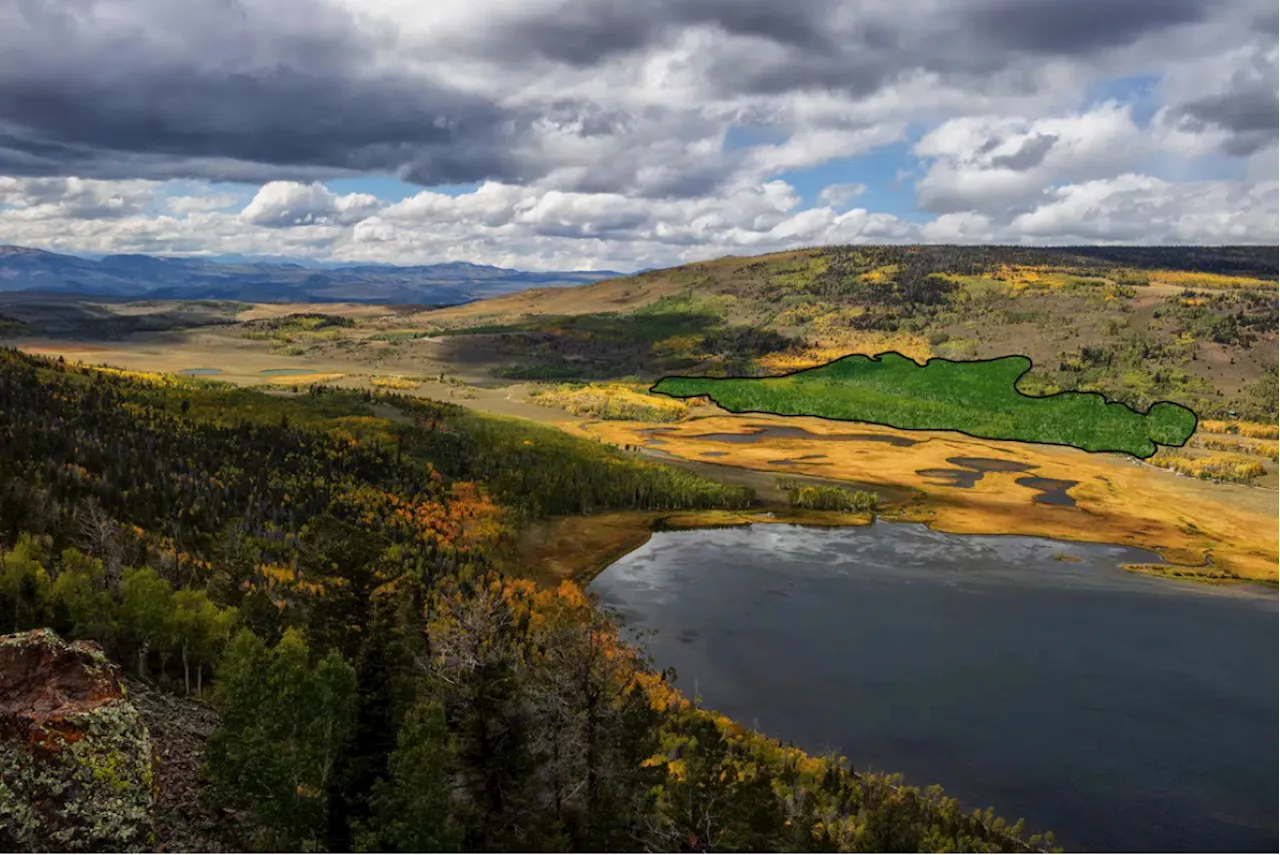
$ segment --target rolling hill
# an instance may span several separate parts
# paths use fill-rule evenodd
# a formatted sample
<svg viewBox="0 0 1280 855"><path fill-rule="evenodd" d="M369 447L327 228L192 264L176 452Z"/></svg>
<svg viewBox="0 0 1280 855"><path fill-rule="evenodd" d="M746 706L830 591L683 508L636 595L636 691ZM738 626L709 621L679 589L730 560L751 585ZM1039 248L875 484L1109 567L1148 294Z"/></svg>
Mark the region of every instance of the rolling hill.
<svg viewBox="0 0 1280 855"><path fill-rule="evenodd" d="M959 360L1026 354L1037 366L1018 385L1029 394L1092 390L1143 408L1158 400L1174 400L1210 417L1238 416L1264 420L1276 418L1277 258L1276 247L1029 247L862 246L820 248L744 258L730 257L565 289L536 289L416 315L414 324L481 345L499 356L498 375L526 379L653 379L674 372L713 376L774 374L824 363L847 354L897 350L919 361L935 356Z"/></svg>

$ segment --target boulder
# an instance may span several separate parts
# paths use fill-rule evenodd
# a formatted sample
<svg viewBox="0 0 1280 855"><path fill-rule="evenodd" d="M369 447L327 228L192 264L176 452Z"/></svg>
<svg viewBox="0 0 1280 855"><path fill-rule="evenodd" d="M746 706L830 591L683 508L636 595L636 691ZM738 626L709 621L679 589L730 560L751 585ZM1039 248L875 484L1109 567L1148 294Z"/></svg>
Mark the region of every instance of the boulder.
<svg viewBox="0 0 1280 855"><path fill-rule="evenodd" d="M47 629L0 637L0 851L147 851L153 846L154 760L150 737L135 707L126 699L116 666L107 660L99 646L92 642L67 643Z"/></svg>

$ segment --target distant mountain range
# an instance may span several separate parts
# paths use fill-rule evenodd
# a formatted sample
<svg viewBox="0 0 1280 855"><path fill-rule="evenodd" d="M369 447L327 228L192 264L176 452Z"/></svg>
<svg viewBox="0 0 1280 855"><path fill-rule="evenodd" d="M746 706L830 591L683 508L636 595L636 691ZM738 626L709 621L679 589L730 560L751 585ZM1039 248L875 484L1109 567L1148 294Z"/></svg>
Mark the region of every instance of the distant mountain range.
<svg viewBox="0 0 1280 855"><path fill-rule="evenodd" d="M412 266L371 265L317 267L278 261L214 261L209 259L131 254L86 258L15 246L0 246L0 292L32 291L125 298L239 300L253 302L350 302L452 305L530 288L580 285L627 275L613 271L532 272L459 262Z"/></svg>

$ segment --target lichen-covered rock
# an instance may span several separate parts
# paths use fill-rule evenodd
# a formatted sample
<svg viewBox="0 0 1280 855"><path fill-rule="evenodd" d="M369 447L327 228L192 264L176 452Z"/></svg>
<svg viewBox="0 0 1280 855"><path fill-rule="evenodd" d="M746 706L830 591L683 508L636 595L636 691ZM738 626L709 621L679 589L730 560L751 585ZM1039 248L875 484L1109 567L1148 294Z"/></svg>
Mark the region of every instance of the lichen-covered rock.
<svg viewBox="0 0 1280 855"><path fill-rule="evenodd" d="M146 851L153 845L153 755L150 738L134 706L125 698L116 667L105 658L99 646L91 642L66 643L50 630L40 630L0 637L0 851Z"/></svg>

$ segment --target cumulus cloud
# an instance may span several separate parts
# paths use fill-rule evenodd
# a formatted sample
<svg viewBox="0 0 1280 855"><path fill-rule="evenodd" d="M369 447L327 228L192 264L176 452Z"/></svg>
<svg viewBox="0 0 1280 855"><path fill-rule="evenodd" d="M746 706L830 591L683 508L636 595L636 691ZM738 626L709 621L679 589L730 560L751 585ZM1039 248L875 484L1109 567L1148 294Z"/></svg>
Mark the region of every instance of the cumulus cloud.
<svg viewBox="0 0 1280 855"><path fill-rule="evenodd" d="M171 211L177 214L183 214L194 212L209 211L228 208L234 205L239 198L233 194L225 193L210 193L206 195L180 195L170 196L165 199L165 205Z"/></svg>
<svg viewBox="0 0 1280 855"><path fill-rule="evenodd" d="M1030 122L1010 118L968 117L948 121L922 138L913 149L916 154L931 161L928 171L915 185L921 209L939 213L966 211L995 212L1041 200L1054 182L1100 177L1124 170L1146 151L1143 132L1134 121L1129 106L1110 102L1078 115L1045 118Z"/></svg>
<svg viewBox="0 0 1280 855"><path fill-rule="evenodd" d="M286 181L274 181L264 185L240 214L246 222L261 226L280 227L307 225L353 225L370 216L380 208L382 203L375 196L368 194L356 194L336 195L318 181L308 184Z"/></svg>
<svg viewBox="0 0 1280 855"><path fill-rule="evenodd" d="M1178 185L1147 176L1128 174L1055 189L1049 201L1034 210L1017 216L1007 230L1030 240L1052 238L1068 242L1255 243L1274 241L1277 233L1277 192L1280 187L1274 183L1251 186L1238 182L1196 182Z"/></svg>
<svg viewBox="0 0 1280 855"><path fill-rule="evenodd" d="M493 181L459 196L425 191L344 226L333 215L335 194L321 195L322 204L306 209L290 198L309 200L314 193L306 185L264 195L285 204L258 207L273 214L261 220L228 211L193 211L183 216L137 214L111 219L35 219L22 216L23 208L0 209L0 232L16 243L79 252L233 253L308 257L328 260L419 263L454 259L536 269L604 268L624 270L675 264L721 255L764 252L802 245L903 242L1062 244L1084 242L1161 243L1215 242L1250 243L1273 241L1277 226L1277 184L1226 181L1177 184L1148 176L1128 174L1055 187L1041 202L1018 213L952 212L920 224L860 207L840 213L834 205L805 209L797 191L785 182L774 181L723 196L658 201L608 194L537 190Z"/></svg>
<svg viewBox="0 0 1280 855"><path fill-rule="evenodd" d="M77 177L19 178L0 176L0 203L20 210L20 216L30 219L111 219L137 213L152 198L156 185L152 182L135 180L114 182L82 179Z"/></svg>
<svg viewBox="0 0 1280 855"><path fill-rule="evenodd" d="M865 193L868 189L866 183L841 183L826 186L818 194L818 200L835 207L844 207L857 197Z"/></svg>
<svg viewBox="0 0 1280 855"><path fill-rule="evenodd" d="M1176 184L1149 176L1129 173L1112 178L1094 180L1053 188L1042 203L1013 217L998 218L975 212L947 213L924 225L919 232L925 241L942 243L972 243L987 242L1041 244L1145 243L1152 244L1247 244L1274 241L1280 219L1276 196L1280 186L1275 182L1254 185L1231 181L1195 182Z"/></svg>

